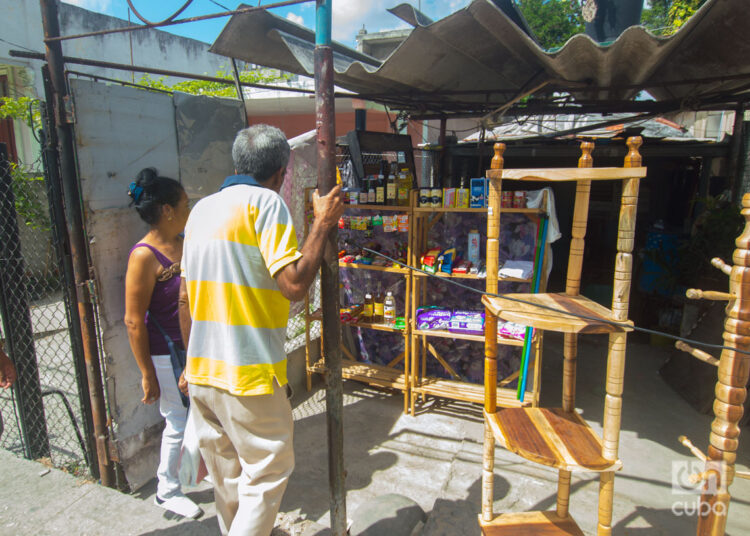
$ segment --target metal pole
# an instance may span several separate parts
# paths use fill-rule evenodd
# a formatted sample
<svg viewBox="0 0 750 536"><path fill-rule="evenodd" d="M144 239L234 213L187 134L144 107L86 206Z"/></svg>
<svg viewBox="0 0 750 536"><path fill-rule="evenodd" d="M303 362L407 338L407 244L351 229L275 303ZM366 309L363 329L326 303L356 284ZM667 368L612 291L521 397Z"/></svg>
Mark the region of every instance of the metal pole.
<svg viewBox="0 0 750 536"><path fill-rule="evenodd" d="M742 141L743 133L744 109L744 102L739 102L735 110L735 117L730 148L729 159L729 166L730 184L732 196L732 200L735 204L739 204L742 196L745 192L741 192L740 188L742 184L742 171L744 159L740 155L743 145Z"/></svg>
<svg viewBox="0 0 750 536"><path fill-rule="evenodd" d="M341 342L339 300L339 281L337 249L337 230L335 229L328 235L321 271L321 291L323 323L324 356L326 368L326 397L331 529L334 536L345 536L347 532L343 448L343 403ZM318 188L321 194L327 194L335 185L335 127L333 54L331 46L332 0L316 0L316 42L314 54L315 72Z"/></svg>
<svg viewBox="0 0 750 536"><path fill-rule="evenodd" d="M34 345L33 332L27 295L25 265L22 254L12 181L6 143L0 143L0 312L8 345L8 352L12 358L17 370L18 380L14 388L20 417L20 432L23 438L25 458L36 459L50 456L49 442L42 398L40 380ZM15 286L15 293L9 288L11 284Z"/></svg>
<svg viewBox="0 0 750 536"><path fill-rule="evenodd" d="M83 346L90 396L100 478L102 484L113 488L115 484L113 466L108 455L108 429L96 335L93 308L89 291L89 269L74 151L72 127L66 113L66 103L70 102L64 74L64 63L60 41L47 41L45 52L49 68L53 94L45 97L54 103L56 131L59 147L60 172L63 184L67 229L70 241ZM56 0L40 0L40 5L45 39L60 36L58 13Z"/></svg>
<svg viewBox="0 0 750 536"><path fill-rule="evenodd" d="M61 181L59 169L58 142L56 135L53 103L48 99L43 109L42 152L51 218L53 222L53 235L58 258L64 277L65 304L69 327L69 334L78 391L79 404L81 408L86 449L84 452L91 476L97 480L100 476L98 466L95 462L96 447L89 389L87 381L86 364L84 356L80 319L78 312L75 282L70 251L70 244L67 234ZM49 66L45 64L42 68L42 76L46 95L53 95L49 73Z"/></svg>

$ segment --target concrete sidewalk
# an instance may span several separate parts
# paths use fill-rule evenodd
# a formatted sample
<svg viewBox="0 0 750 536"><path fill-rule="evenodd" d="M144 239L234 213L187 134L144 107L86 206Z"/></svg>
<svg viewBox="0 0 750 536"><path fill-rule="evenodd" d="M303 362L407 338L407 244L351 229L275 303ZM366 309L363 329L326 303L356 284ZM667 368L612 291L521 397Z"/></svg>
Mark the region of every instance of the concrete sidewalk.
<svg viewBox="0 0 750 536"><path fill-rule="evenodd" d="M480 406L445 400L431 400L413 417L402 415L402 396L351 382L345 382L345 457L348 516L356 517L356 509L382 494L397 493L413 498L429 516L421 536L479 535L477 519L481 492L482 417ZM678 435L685 434L704 450L712 417L698 414L663 382L656 372L667 355L660 349L633 341L629 343L620 454L624 465L615 483L614 535L695 535L696 517L689 514L699 496L671 488L675 473L681 479L700 466L677 441ZM0 535L52 534L193 535L218 534L212 490L205 485L189 495L207 512L201 520L169 520L153 503L155 482L131 496L78 480L55 469L40 477L45 467L0 450ZM297 464L284 497L274 536L320 534L316 528L327 524L329 506L324 392L317 390L295 396L295 449ZM501 513L554 508L557 472L524 461L502 448L496 448L495 509ZM601 430L606 337L584 337L579 344L578 409L597 432ZM593 473L573 474L571 513L586 534L596 534L598 478ZM546 336L542 404L559 405L562 339L552 334ZM731 489L733 496L726 533L732 536L750 535L750 481L736 480ZM750 458L750 431L746 427L741 438L737 466L745 469Z"/></svg>

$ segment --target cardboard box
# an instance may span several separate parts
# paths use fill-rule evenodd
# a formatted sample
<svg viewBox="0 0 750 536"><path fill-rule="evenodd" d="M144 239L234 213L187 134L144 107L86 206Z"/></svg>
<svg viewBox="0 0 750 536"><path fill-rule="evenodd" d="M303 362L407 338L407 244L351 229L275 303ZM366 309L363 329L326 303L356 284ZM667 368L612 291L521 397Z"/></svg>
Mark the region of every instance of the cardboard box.
<svg viewBox="0 0 750 536"><path fill-rule="evenodd" d="M486 206L486 201L487 189L486 180L483 178L472 178L470 182L470 208L482 208Z"/></svg>

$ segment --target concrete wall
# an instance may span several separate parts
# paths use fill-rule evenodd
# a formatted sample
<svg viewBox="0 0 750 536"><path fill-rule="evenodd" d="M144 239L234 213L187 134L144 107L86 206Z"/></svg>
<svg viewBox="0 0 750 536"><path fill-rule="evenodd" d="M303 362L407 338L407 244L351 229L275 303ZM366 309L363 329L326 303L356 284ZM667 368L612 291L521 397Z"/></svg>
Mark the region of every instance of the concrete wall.
<svg viewBox="0 0 750 536"><path fill-rule="evenodd" d="M115 440L130 486L135 489L154 477L158 458L159 435L162 421L157 405L147 406L139 402L142 396L140 374L131 352L124 324L124 279L129 249L149 230L129 204L126 188L139 170L148 166L156 167L162 175L180 179L193 200L214 191L221 180L233 172L231 159L226 158L235 132L245 124L240 101L203 97L177 96L82 80L71 80L76 112L75 139L86 225L98 294L108 398L115 427ZM210 122L211 117L223 119L219 124Z"/></svg>
<svg viewBox="0 0 750 536"><path fill-rule="evenodd" d="M152 29L71 40L63 42L63 53L68 56L100 60L126 64L131 64L191 73L213 75L220 70L229 71L231 64L228 58L208 53L209 44L157 30ZM23 69L28 79L28 92L44 99L44 94L40 71L43 61L11 58L8 50L15 49L45 52L39 0L3 0L0 22L0 70L5 65ZM128 26L128 21L97 13L62 2L59 6L61 34L68 35ZM129 72L70 64L69 69L127 81L138 81L142 76L138 73L133 75ZM28 144L18 150L23 162L33 161L35 148ZM20 128L27 131L19 135L23 139L28 139L28 129ZM181 80L167 78L164 82L171 83Z"/></svg>

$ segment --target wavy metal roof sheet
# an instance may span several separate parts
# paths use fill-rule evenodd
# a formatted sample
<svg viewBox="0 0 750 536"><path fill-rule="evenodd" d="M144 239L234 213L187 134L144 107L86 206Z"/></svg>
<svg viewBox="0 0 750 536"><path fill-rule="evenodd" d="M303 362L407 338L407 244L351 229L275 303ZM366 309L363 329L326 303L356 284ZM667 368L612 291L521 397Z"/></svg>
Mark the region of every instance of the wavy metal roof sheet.
<svg viewBox="0 0 750 536"><path fill-rule="evenodd" d="M630 27L612 44L600 45L585 35L576 35L557 51L544 51L526 30L513 22L513 14L501 1L475 0L466 7L436 22L393 8L415 24L412 34L383 62L339 44L334 44L335 85L366 96L380 96L382 100L416 112L442 111L485 113L526 93L543 94L568 90L580 102L608 103L613 107L634 97L640 89L647 89L656 100L688 103L714 97L721 99L750 88L750 13L743 0L709 0L674 36L656 37L641 27ZM307 76L314 75L314 32L270 13L260 11L232 17L211 48L212 52ZM749 76L683 84L684 80L698 80L741 74Z"/></svg>

